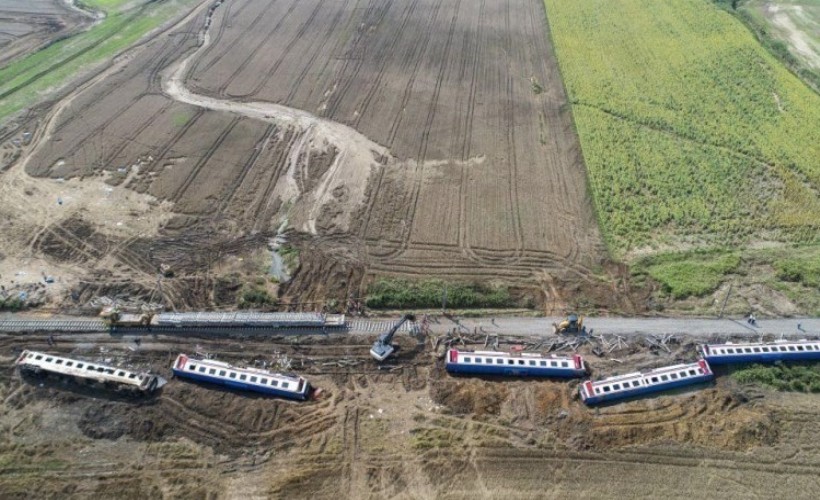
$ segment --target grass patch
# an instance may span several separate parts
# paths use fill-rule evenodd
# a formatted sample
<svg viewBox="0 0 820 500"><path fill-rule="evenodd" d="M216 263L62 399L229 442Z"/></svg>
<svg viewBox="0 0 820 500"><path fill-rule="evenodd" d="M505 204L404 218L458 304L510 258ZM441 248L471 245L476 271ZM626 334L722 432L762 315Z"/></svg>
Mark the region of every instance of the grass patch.
<svg viewBox="0 0 820 500"><path fill-rule="evenodd" d="M507 308L517 306L506 287L494 287L477 283L466 284L462 283L447 283L441 280L412 281L393 279L380 279L368 287L366 302L367 307L375 309L433 308L441 307L446 288L446 307L451 309L464 308Z"/></svg>
<svg viewBox="0 0 820 500"><path fill-rule="evenodd" d="M817 235L820 206L816 193L820 188L820 128L807 125L820 122L820 97L772 56L740 21L713 3L701 0L544 0L553 40L575 119L598 216L611 252L618 258L637 248L686 245L715 246L742 245L760 239L804 243Z"/></svg>
<svg viewBox="0 0 820 500"><path fill-rule="evenodd" d="M820 365L815 363L809 364L798 363L788 364L778 362L773 365L763 365L755 364L732 369L730 376L740 383L753 383L763 385L781 391L820 393Z"/></svg>
<svg viewBox="0 0 820 500"><path fill-rule="evenodd" d="M458 436L453 433L443 429L431 428L419 428L411 430L411 434L413 435L411 445L413 448L422 450L429 449L433 449L448 448L458 444L463 441L462 437Z"/></svg>
<svg viewBox="0 0 820 500"><path fill-rule="evenodd" d="M292 273L299 265L299 249L295 247L287 245L284 245L279 248L276 251L281 257L286 267L287 271Z"/></svg>
<svg viewBox="0 0 820 500"><path fill-rule="evenodd" d="M246 287L239 296L239 303L238 305L240 309L252 309L268 307L273 305L276 303L276 299L270 295L268 291L261 285L255 283Z"/></svg>
<svg viewBox="0 0 820 500"><path fill-rule="evenodd" d="M676 299L681 299L693 296L697 297L703 296L716 290L724 280L728 274L735 272L741 264L740 256L735 253L697 252L687 253L664 254L650 257L639 262L632 268L635 275L645 274L662 284L664 292Z"/></svg>
<svg viewBox="0 0 820 500"><path fill-rule="evenodd" d="M800 283L805 286L820 290L820 250L813 255L797 256L778 260L773 264L777 272L777 277L783 281Z"/></svg>

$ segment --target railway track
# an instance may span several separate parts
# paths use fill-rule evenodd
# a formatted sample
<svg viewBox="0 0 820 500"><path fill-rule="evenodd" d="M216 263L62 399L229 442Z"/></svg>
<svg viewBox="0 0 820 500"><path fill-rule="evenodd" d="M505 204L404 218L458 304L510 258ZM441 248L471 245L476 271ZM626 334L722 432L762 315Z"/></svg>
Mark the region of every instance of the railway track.
<svg viewBox="0 0 820 500"><path fill-rule="evenodd" d="M283 328L254 327L215 325L211 327L195 327L189 328L167 327L138 328L134 327L121 327L114 330L116 334L166 333L177 333L181 335L194 335L199 334L208 335L224 333L228 335L245 334L249 335L266 333L292 335L302 335L340 333L349 333L358 334L379 333L390 328L395 323L389 320L371 319L355 319L347 322L347 326L343 328L329 327L324 329L311 327ZM32 332L107 332L111 329L103 320L92 318L73 318L69 319L22 319L0 320L0 332L5 333ZM411 324L404 324L399 331L410 332Z"/></svg>

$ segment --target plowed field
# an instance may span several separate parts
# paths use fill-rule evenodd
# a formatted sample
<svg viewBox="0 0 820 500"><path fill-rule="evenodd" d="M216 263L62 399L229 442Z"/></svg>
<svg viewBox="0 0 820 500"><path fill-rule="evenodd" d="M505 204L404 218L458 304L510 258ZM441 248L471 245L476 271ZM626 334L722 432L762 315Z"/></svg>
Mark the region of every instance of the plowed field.
<svg viewBox="0 0 820 500"><path fill-rule="evenodd" d="M34 177L98 179L119 189L145 194L171 213L149 232L121 230L122 238L107 234L98 241L106 248L76 249L96 242L47 243L51 263L74 262L80 253L92 274L81 276L80 296L97 295L115 263L115 280L136 282L130 293L147 297L160 264L173 265L177 278L163 287L167 302L178 307L212 305L213 270L224 264L226 254L258 251L285 223L292 242L300 247L303 268L291 286L291 297L358 294L362 278L370 274L500 281L513 286L535 287L565 280L599 283L589 270L605 257L586 184L585 171L549 39L543 4L535 0L492 2L438 1L285 1L261 2L234 0L200 7L181 23L158 36L76 92L49 116L22 164ZM95 227L95 214L79 208L69 217L55 220L47 234L72 232L70 220ZM40 229L32 229L20 247L42 248ZM212 251L185 244L205 240ZM342 286L326 280L341 275Z"/></svg>

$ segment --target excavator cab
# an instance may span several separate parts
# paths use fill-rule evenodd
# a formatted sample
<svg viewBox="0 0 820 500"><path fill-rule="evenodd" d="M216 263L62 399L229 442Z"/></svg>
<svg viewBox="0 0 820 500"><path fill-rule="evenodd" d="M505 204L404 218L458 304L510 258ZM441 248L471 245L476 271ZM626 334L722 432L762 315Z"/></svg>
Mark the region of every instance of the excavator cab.
<svg viewBox="0 0 820 500"><path fill-rule="evenodd" d="M394 335L405 322L409 321L414 322L415 320L415 316L411 314L406 314L403 318L392 327L389 331L382 334L379 337L374 343L370 351L371 356L377 361L381 362L388 358L395 351L395 347L391 343Z"/></svg>

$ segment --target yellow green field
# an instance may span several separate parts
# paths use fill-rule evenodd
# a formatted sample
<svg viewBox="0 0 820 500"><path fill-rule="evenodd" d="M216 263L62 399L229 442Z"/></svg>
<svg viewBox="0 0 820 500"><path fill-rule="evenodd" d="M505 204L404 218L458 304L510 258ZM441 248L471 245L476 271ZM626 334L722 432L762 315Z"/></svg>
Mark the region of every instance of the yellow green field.
<svg viewBox="0 0 820 500"><path fill-rule="evenodd" d="M553 41L572 106L598 214L611 251L621 258L645 251L704 246L744 245L763 241L816 242L820 210L820 97L782 66L736 18L705 0L545 0Z"/></svg>

